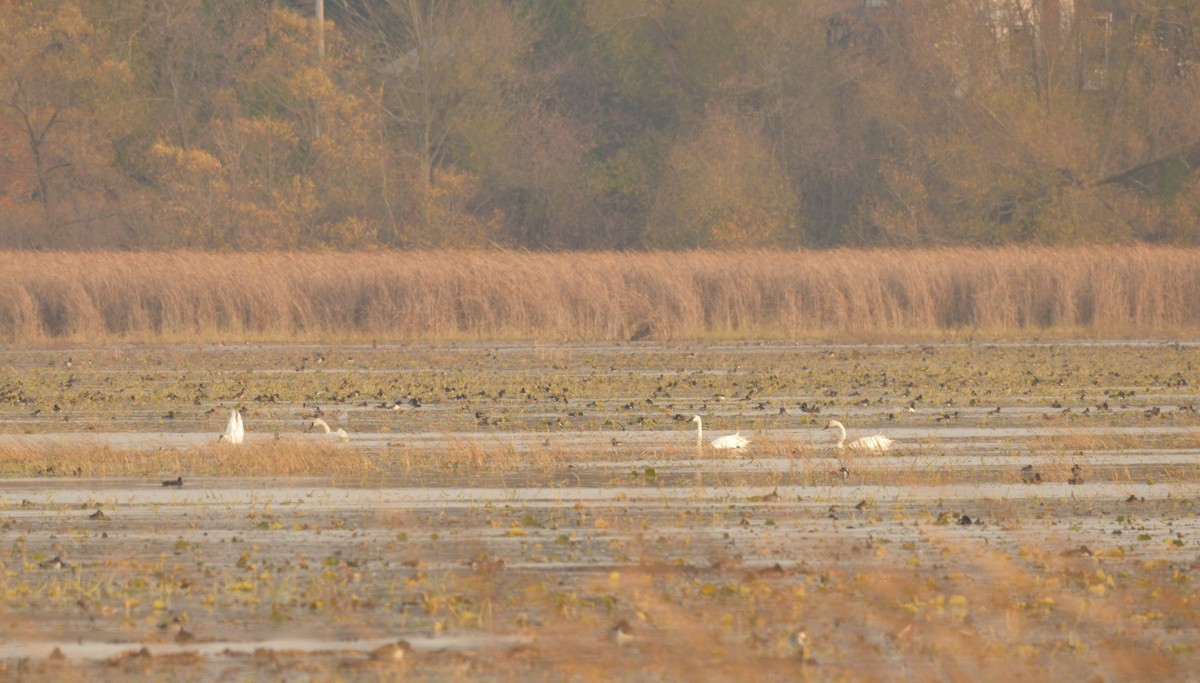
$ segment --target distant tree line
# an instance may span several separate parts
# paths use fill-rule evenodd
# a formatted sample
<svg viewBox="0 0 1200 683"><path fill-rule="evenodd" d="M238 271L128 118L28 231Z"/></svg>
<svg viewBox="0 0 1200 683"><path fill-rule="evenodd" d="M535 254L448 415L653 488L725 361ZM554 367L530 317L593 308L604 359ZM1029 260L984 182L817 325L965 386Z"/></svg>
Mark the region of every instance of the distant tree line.
<svg viewBox="0 0 1200 683"><path fill-rule="evenodd" d="M315 0L0 0L0 248L220 249L510 247L536 250L1133 242L1200 243L1200 76L1200 5L1179 0L325 0L325 22L316 22Z"/></svg>

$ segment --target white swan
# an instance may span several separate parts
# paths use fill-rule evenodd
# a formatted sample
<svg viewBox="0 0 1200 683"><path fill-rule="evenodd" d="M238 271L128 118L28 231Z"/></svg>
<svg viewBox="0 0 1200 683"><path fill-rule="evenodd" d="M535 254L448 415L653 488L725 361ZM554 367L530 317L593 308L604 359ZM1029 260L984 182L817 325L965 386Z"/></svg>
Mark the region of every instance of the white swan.
<svg viewBox="0 0 1200 683"><path fill-rule="evenodd" d="M308 432L317 427L323 428L325 434L330 435L335 435L343 441L348 441L349 437L347 432L342 428L339 427L336 432L332 431L328 424L322 418L315 418L310 426L304 431Z"/></svg>
<svg viewBox="0 0 1200 683"><path fill-rule="evenodd" d="M751 442L746 438L741 436L740 431L732 435L727 435L716 438L711 442L711 446L715 449L738 449L744 447ZM692 421L697 424L697 447L701 447L703 442L702 429L702 418L698 415L694 415Z"/></svg>
<svg viewBox="0 0 1200 683"><path fill-rule="evenodd" d="M237 445L243 443L245 430L242 418L238 410L234 409L231 413L225 433L218 437L218 441L227 440L232 444Z"/></svg>
<svg viewBox="0 0 1200 683"><path fill-rule="evenodd" d="M881 453L887 452L895 441L881 434L859 438L847 444L845 443L846 433L845 427L838 420L829 420L823 429L836 428L839 433L837 448L848 448L855 451L867 451Z"/></svg>

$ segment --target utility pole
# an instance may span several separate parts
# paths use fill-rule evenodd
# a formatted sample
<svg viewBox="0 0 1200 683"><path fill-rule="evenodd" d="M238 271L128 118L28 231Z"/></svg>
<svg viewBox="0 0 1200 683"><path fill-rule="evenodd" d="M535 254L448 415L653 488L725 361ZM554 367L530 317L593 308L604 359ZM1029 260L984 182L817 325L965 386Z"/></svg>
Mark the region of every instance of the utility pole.
<svg viewBox="0 0 1200 683"><path fill-rule="evenodd" d="M317 46L319 63L323 63L325 51L324 28L324 0L315 0L315 8L318 33L318 44Z"/></svg>
<svg viewBox="0 0 1200 683"><path fill-rule="evenodd" d="M315 9L317 28L317 45L318 67L323 74L325 49L324 26L324 0L315 0ZM321 139L320 108L319 103L316 106L317 119L316 117L314 134L316 139Z"/></svg>

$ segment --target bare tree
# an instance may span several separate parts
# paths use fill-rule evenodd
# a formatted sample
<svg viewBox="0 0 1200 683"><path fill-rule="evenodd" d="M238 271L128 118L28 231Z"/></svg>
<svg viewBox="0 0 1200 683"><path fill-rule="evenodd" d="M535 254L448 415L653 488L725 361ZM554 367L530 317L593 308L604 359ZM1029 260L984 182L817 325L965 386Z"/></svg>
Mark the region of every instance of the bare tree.
<svg viewBox="0 0 1200 683"><path fill-rule="evenodd" d="M0 17L0 32L7 36L0 44L0 131L17 132L15 139L20 140L16 154L4 156L15 176L29 179L8 188L16 205L32 201L40 205L45 233L36 242L51 243L68 239L62 231L70 224L83 225L113 212L96 210L86 198L103 202L115 183L111 160L104 153L106 139L122 129L118 95L129 76L127 65L107 52L106 36L71 3L46 6L39 3L19 3ZM72 203L80 204L72 216Z"/></svg>

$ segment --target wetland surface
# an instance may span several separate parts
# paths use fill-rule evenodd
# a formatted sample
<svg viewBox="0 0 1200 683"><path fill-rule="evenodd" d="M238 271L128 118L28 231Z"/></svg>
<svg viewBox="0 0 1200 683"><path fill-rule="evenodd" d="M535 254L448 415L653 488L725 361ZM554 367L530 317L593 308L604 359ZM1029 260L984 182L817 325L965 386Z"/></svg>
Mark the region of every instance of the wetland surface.
<svg viewBox="0 0 1200 683"><path fill-rule="evenodd" d="M1200 530L1198 345L1152 341L1125 343L977 343L898 345L673 344L581 345L140 346L4 350L0 361L0 677L135 680L798 680L1044 680L1191 679L1200 666L1197 610ZM844 421L852 438L882 432L897 441L888 455L838 451L828 419ZM241 446L214 443L234 407L243 413L248 436ZM738 431L752 441L742 452L713 451L708 439ZM347 443L310 428L315 416L350 433ZM378 649L401 639L411 647L400 660ZM693 413L705 417L704 447L697 449ZM633 638L610 635L625 620Z"/></svg>

